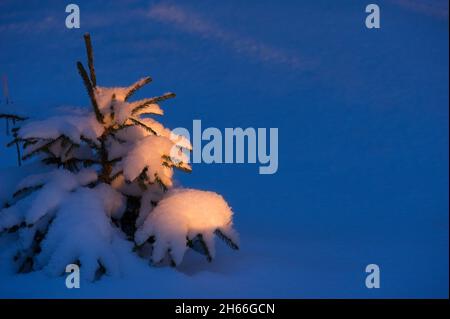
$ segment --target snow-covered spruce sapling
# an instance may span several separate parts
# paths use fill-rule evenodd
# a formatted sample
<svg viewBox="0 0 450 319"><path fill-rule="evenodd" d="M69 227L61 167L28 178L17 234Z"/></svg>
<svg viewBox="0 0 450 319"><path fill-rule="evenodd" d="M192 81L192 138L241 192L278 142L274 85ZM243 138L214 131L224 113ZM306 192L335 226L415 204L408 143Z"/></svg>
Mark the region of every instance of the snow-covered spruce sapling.
<svg viewBox="0 0 450 319"><path fill-rule="evenodd" d="M116 249L120 241L130 240L135 242L134 251L142 256L148 256L153 263L180 264L187 249L193 249L205 255L209 261L214 257L214 236L220 237L233 249L237 249L237 235L232 226L232 211L221 195L211 192L173 187L173 168L191 172L187 154L191 149L190 141L175 134L151 117L164 114L158 103L174 97L173 93L131 102L133 94L152 80L148 76L127 87L102 87L97 85L90 37L86 33L85 38L88 61L88 72L81 62L77 62L77 67L87 91L92 107L90 111L82 109L65 110L64 114L42 120L27 120L17 129L14 142L21 142L24 152L22 159L37 157L45 164L46 170L27 177L17 185L16 191L0 212L0 232L5 236L15 236L18 250L14 258L17 271L22 272L43 269L52 274L61 274L69 263L80 263L85 278L92 279L103 273L114 274L121 271L117 260Z"/></svg>

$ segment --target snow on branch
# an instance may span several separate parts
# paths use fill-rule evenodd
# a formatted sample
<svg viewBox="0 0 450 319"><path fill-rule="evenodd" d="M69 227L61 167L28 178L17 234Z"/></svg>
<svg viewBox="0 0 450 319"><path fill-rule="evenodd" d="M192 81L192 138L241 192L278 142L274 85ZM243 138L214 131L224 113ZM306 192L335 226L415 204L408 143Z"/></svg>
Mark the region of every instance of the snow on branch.
<svg viewBox="0 0 450 319"><path fill-rule="evenodd" d="M115 252L114 245L123 240L118 235L111 223L107 211L110 198L111 194L106 194L106 198L101 194L104 190L86 188L82 188L65 196L62 208L58 212L49 228L48 232L41 244L41 251L36 257L36 268L42 269L51 275L59 275L63 273L67 264L74 263L80 264L83 270L83 278L89 281L93 281L98 277L101 270L105 271L107 275L119 275L119 266Z"/></svg>
<svg viewBox="0 0 450 319"><path fill-rule="evenodd" d="M28 178L20 182L15 193L15 202L9 204L9 206L0 211L0 232L23 223L26 225L32 225L44 216L51 213L60 206L66 195L79 187L93 182L97 180L97 175L94 170L86 169L77 174L73 174L66 170L57 170L47 173L29 176ZM28 196L22 197L25 192ZM31 190L35 191L29 192Z"/></svg>
<svg viewBox="0 0 450 319"><path fill-rule="evenodd" d="M74 115L70 114L68 115L61 115L47 118L47 119L28 122L19 129L19 137L23 139L31 139L36 138L53 140L62 135L66 136L75 143L80 144L83 139L88 139L94 141L102 134L104 129L102 125L99 124L91 114L83 115Z"/></svg>
<svg viewBox="0 0 450 319"><path fill-rule="evenodd" d="M139 101L133 102L134 106L132 110L132 114L138 114L143 110L157 103L168 99L176 97L175 93L168 92L170 93L166 93L161 96L146 99Z"/></svg>
<svg viewBox="0 0 450 319"><path fill-rule="evenodd" d="M119 164L122 168L125 178L130 181L135 181L146 168L146 174L151 184L159 180L167 187L172 187L172 178L173 172L172 168L164 164L165 162L164 156L170 156L175 163L188 163L189 159L181 152L173 152L175 144L168 137L150 135L137 142L136 144L129 152Z"/></svg>
<svg viewBox="0 0 450 319"><path fill-rule="evenodd" d="M204 251L210 260L215 257L214 235L218 229L237 250L238 236L232 228L232 210L221 196L216 193L191 189L175 189L169 191L152 211L148 215L143 224L136 232L135 240L138 245L142 245L151 238L154 238L152 256L152 261L156 263L160 262L168 255L176 265L180 264L187 249L187 242L194 246L196 242L202 246L198 249ZM223 239L223 236L218 236Z"/></svg>
<svg viewBox="0 0 450 319"><path fill-rule="evenodd" d="M139 80L129 87L129 89L124 98L124 101L126 101L138 90L144 86L152 81L151 77L146 77Z"/></svg>

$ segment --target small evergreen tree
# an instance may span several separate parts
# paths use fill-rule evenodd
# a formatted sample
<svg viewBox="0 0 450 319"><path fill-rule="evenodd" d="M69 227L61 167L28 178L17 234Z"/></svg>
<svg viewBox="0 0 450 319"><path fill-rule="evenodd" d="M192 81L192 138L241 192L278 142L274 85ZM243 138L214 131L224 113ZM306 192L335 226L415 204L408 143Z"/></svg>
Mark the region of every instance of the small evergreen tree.
<svg viewBox="0 0 450 319"><path fill-rule="evenodd" d="M131 102L132 95L152 80L148 76L127 87L116 87L110 88L98 86L94 67L93 52L89 34L85 34L85 41L88 61L86 70L81 62L77 62L77 68L86 89L92 107L90 111L77 109L67 110L64 114L42 120L28 120L15 131L14 139L10 144L20 143L24 152L22 159L37 157L45 164L46 169L19 182L16 191L0 212L0 232L15 236L19 248L14 258L17 271L22 272L43 269L55 275L63 273L67 264L80 263L85 277L92 280L104 273L113 274L119 271L114 246L121 240L135 241L134 251L143 257L149 257L152 263L169 263L175 266L181 262L186 249L193 249L205 255L210 262L214 256L214 235L222 239L233 249L237 249L237 235L232 227L232 211L222 197L217 193L173 187L173 169L191 172L187 154L191 149L191 143L182 136L178 136L151 117L164 114L158 103L176 96L172 93Z"/></svg>

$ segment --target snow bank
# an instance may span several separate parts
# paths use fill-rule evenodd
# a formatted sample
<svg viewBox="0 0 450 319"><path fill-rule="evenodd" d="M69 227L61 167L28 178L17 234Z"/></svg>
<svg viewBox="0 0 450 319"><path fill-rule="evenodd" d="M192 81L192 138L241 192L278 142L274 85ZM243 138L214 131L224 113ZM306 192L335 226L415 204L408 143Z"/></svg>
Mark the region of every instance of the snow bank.
<svg viewBox="0 0 450 319"><path fill-rule="evenodd" d="M153 248L152 258L153 262L159 262L165 257L167 252L170 251L170 256L177 266L180 264L187 249L187 239L193 239L200 234L208 249L210 255L214 258L214 232L218 229L222 231L235 241L237 241L237 235L232 229L232 211L221 195L213 192L190 189L177 189L169 191L153 210L147 217L144 223L136 232L135 240L138 245L144 244L150 237L154 236L155 240Z"/></svg>

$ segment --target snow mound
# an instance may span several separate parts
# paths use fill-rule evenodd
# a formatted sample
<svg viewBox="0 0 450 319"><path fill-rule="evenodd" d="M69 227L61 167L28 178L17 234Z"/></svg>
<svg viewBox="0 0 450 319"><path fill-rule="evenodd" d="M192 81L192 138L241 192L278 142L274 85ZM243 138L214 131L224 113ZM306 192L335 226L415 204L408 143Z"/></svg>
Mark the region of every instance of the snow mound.
<svg viewBox="0 0 450 319"><path fill-rule="evenodd" d="M177 189L169 191L147 217L144 223L136 232L135 240L138 245L142 245L150 238L154 238L152 257L153 262L161 262L168 252L173 262L177 265L180 264L187 249L187 242L194 240L200 236L205 246L208 255L213 258L215 253L214 244L214 234L218 231L233 242L237 242L237 235L232 228L232 218L233 212L221 195L213 192L190 189Z"/></svg>

